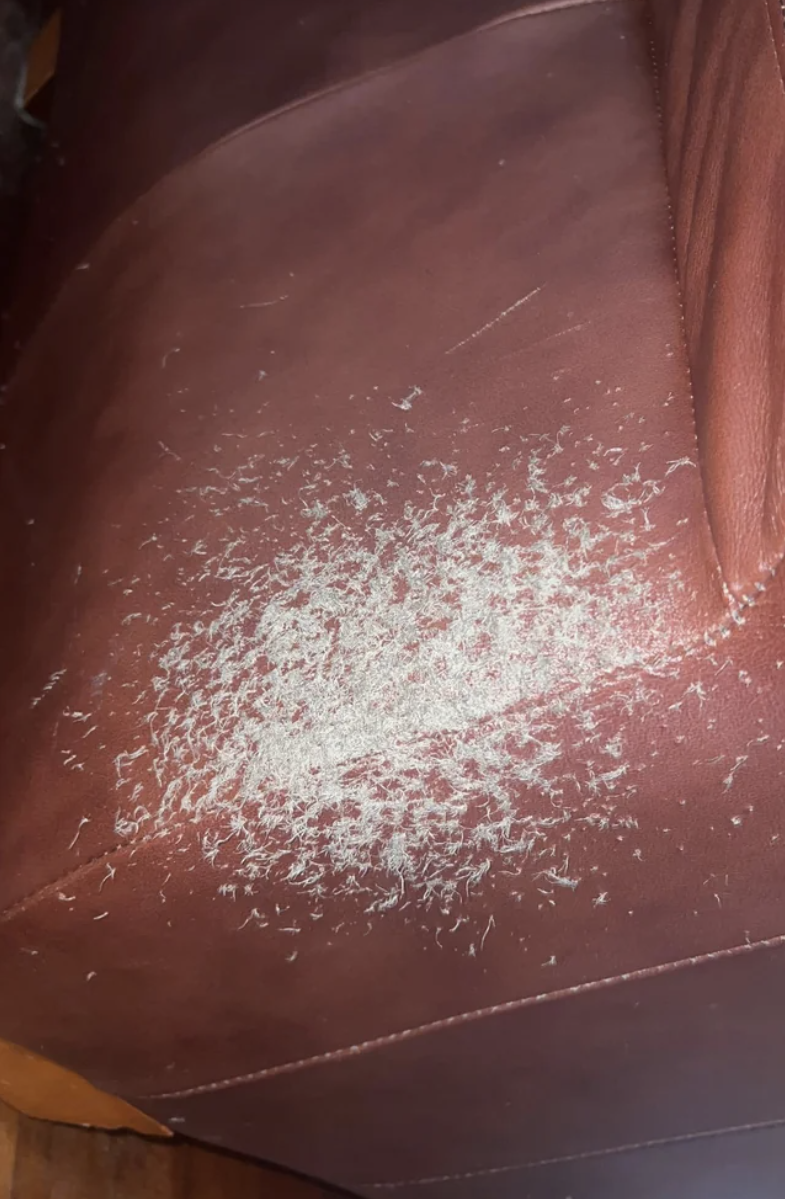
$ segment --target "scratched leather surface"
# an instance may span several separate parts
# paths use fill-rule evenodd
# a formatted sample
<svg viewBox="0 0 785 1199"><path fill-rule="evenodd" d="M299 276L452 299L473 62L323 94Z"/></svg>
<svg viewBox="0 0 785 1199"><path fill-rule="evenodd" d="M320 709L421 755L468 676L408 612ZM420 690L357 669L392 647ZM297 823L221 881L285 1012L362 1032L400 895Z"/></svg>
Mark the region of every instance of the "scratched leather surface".
<svg viewBox="0 0 785 1199"><path fill-rule="evenodd" d="M117 207L63 218L62 245L94 238L26 345L4 409L5 639L0 1031L81 1072L180 1130L357 1188L468 1192L477 1181L410 1183L469 1173L492 1195L526 1184L532 1194L607 1194L609 1171L648 1170L653 1150L611 1155L577 1175L567 1160L656 1140L692 1173L720 1155L713 1133L782 1119L785 1097L773 1023L781 1009L782 580L749 554L775 524L730 518L712 486L714 427L730 409L693 356L701 328L689 264L680 291L645 6L621 0L519 15L467 34L434 16L425 51L368 78L347 67L332 88L188 159L252 113L227 101L226 126L194 116L171 158L133 153L108 165ZM720 350L735 371L748 324L736 317ZM280 85L256 112L294 97L280 48ZM676 248L684 265L683 210L675 200ZM662 76L668 147L673 93ZM745 476L727 483L731 509Z"/></svg>

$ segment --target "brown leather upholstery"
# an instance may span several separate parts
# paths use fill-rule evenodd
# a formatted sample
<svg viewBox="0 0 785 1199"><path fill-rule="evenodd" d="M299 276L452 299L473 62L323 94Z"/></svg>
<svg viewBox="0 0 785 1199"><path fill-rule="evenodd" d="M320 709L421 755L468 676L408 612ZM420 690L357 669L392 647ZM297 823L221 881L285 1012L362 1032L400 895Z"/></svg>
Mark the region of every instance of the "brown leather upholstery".
<svg viewBox="0 0 785 1199"><path fill-rule="evenodd" d="M51 253L34 219L16 325L23 347L4 411L4 772L0 859L0 1033L69 1065L175 1128L375 1196L780 1195L785 1115L785 915L780 807L785 738L781 464L782 33L769 0L423 5L207 3L170 6L119 3L76 8L59 101L62 186L43 176L39 215L64 202ZM107 96L106 114L76 96L77 43Z"/></svg>
<svg viewBox="0 0 785 1199"><path fill-rule="evenodd" d="M783 99L784 24L780 2L732 4L706 0L654 5L662 63L668 170L675 203L675 225L707 509L726 583L738 598L750 593L778 565L785 539L785 342L779 334L785 323L785 207L771 200L785 192L785 123L782 119Z"/></svg>

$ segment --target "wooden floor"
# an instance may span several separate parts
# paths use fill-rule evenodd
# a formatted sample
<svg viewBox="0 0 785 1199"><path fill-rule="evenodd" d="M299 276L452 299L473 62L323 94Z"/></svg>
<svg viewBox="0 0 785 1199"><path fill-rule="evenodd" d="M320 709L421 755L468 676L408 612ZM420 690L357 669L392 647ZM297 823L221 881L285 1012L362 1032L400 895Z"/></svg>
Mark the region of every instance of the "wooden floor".
<svg viewBox="0 0 785 1199"><path fill-rule="evenodd" d="M328 1193L296 1178L183 1142L149 1140L132 1134L99 1132L27 1119L0 1103L0 1199L335 1199Z"/></svg>

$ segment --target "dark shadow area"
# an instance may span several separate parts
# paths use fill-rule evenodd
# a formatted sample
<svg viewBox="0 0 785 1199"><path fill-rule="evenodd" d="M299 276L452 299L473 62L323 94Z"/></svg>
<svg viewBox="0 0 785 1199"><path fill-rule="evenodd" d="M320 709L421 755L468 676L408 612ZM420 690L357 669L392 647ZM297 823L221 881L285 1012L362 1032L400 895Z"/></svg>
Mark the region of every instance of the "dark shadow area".
<svg viewBox="0 0 785 1199"><path fill-rule="evenodd" d="M11 301L17 249L25 210L25 199L30 167L39 153L43 140L43 127L38 121L20 111L20 100L28 51L39 22L41 7L37 0L0 0L0 306L5 324L7 310Z"/></svg>

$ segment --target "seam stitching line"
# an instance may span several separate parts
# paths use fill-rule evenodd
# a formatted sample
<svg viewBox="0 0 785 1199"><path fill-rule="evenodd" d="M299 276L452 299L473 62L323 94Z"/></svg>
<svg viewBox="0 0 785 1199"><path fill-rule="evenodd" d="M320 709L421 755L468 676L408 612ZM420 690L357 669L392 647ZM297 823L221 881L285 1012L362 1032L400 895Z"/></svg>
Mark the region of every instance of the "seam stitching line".
<svg viewBox="0 0 785 1199"><path fill-rule="evenodd" d="M353 1184L380 1190L392 1190L409 1186L422 1186L471 1179L571 1163L601 1159L655 1149L759 1131L776 1129L785 1126L785 1116L774 1119L654 1139L595 1150L591 1150L514 1165L494 1167L450 1175L428 1177L393 1183L367 1183Z"/></svg>
<svg viewBox="0 0 785 1199"><path fill-rule="evenodd" d="M53 893L98 866L108 863L116 856L128 849L138 849L155 839L155 834L146 834L140 837L132 838L94 856L63 873L54 880L43 885L34 891L16 901L0 913L0 925L10 922L14 917L23 914L27 908L49 897ZM179 826L175 824L168 828L167 832L176 830Z"/></svg>
<svg viewBox="0 0 785 1199"><path fill-rule="evenodd" d="M785 96L785 81L778 51L776 37L771 10L767 0L763 0L763 6L765 14L767 31L769 36L769 40L774 57L778 80L784 96ZM785 21L785 0L780 0L780 5L782 12L784 23Z"/></svg>
<svg viewBox="0 0 785 1199"><path fill-rule="evenodd" d="M663 964L656 965L531 996L511 1000L455 1015L302 1059L283 1063L253 1072L174 1091L148 1094L139 1097L145 1100L180 1099L201 1095L313 1067L337 1062L422 1036L447 1030L458 1026L553 1001L591 993L624 983L641 981L708 963L733 958L752 951L785 947L785 933L755 942L748 942Z"/></svg>
<svg viewBox="0 0 785 1199"><path fill-rule="evenodd" d="M686 307L679 262L674 203L668 170L667 147L660 65L657 56L650 10L649 11L649 50L653 71L653 92L661 145L661 153L674 277L679 310L679 324L689 396L694 445L700 480L704 523L708 534L715 565L725 599L732 603L732 594L726 583L710 519L701 466L694 384L687 334Z"/></svg>

